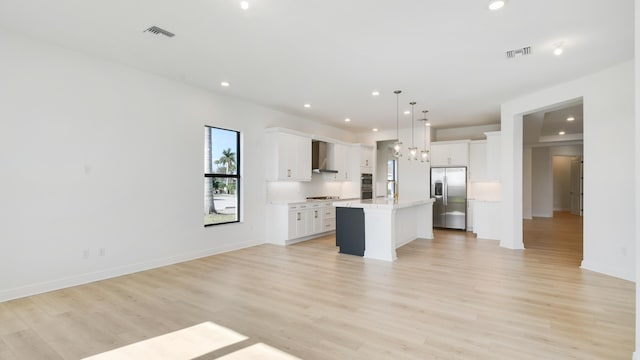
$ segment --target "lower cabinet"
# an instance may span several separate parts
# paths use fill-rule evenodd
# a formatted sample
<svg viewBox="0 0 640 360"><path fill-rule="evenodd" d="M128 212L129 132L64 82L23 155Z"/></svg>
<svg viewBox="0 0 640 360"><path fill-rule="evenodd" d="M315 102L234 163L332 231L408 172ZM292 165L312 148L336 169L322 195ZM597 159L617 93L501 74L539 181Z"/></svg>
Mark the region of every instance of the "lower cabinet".
<svg viewBox="0 0 640 360"><path fill-rule="evenodd" d="M319 234L335 230L335 209L330 202L325 203L319 202L317 203L281 204L275 205L269 205L269 210L267 213L267 242L271 243L284 245L314 237Z"/></svg>
<svg viewBox="0 0 640 360"><path fill-rule="evenodd" d="M336 244L339 248L340 253L355 255L360 256L364 256L365 246L365 228L364 209L358 208L339 207L337 210L339 221L337 222L336 239Z"/></svg>
<svg viewBox="0 0 640 360"><path fill-rule="evenodd" d="M501 202L497 201L487 201L477 200L473 202L473 232L477 234L477 238L482 239L500 240L501 222L500 223L501 215L500 211L501 209Z"/></svg>
<svg viewBox="0 0 640 360"><path fill-rule="evenodd" d="M466 229L468 231L473 231L473 219L475 203L475 200L471 199L467 200L467 207L466 222L467 220Z"/></svg>
<svg viewBox="0 0 640 360"><path fill-rule="evenodd" d="M324 205L323 209L322 226L322 231L324 232L328 231L332 231L336 229L336 208L329 203Z"/></svg>
<svg viewBox="0 0 640 360"><path fill-rule="evenodd" d="M306 206L302 207L296 206L289 206L288 223L288 239L306 236L309 219L309 214Z"/></svg>
<svg viewBox="0 0 640 360"><path fill-rule="evenodd" d="M323 212L323 206L320 204L314 204L309 211L310 221L310 230L309 234L315 234L323 232L323 220L322 216Z"/></svg>

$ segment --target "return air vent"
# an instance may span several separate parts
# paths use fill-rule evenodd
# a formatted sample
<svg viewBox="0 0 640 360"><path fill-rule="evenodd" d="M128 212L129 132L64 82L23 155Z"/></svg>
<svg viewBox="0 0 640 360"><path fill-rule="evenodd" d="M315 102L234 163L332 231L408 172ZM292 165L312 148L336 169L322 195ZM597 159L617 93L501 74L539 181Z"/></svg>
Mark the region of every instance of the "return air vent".
<svg viewBox="0 0 640 360"><path fill-rule="evenodd" d="M506 54L507 58L514 58L517 56L523 56L530 55L532 50L530 46L522 48L507 51Z"/></svg>
<svg viewBox="0 0 640 360"><path fill-rule="evenodd" d="M145 30L144 32L148 32L152 33L156 35L160 34L164 35L168 37L172 37L176 35L175 34L156 26L152 26Z"/></svg>

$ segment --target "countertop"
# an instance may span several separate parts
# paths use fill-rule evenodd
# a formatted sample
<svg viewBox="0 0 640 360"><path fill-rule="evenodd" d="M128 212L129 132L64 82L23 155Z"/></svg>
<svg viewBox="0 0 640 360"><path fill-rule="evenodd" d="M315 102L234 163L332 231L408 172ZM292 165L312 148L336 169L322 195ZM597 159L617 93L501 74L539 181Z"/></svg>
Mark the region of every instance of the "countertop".
<svg viewBox="0 0 640 360"><path fill-rule="evenodd" d="M303 204L326 203L330 203L338 201L352 201L361 200L358 198L349 198L345 199L337 199L315 200L307 200L303 199L299 200L292 200L276 201L272 201L267 204L276 205L296 205Z"/></svg>
<svg viewBox="0 0 640 360"><path fill-rule="evenodd" d="M436 200L432 198L416 199L407 199L399 198L398 200L385 198L375 198L377 199L359 200L360 199L352 200L341 200L333 202L333 206L338 207L367 208L390 209L395 209L411 207L420 205L433 203Z"/></svg>

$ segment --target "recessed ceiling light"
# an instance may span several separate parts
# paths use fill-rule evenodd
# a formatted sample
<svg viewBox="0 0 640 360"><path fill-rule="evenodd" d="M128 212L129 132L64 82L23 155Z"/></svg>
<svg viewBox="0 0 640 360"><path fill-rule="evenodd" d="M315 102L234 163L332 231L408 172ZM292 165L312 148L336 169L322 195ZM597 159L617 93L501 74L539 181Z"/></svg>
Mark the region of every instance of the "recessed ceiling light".
<svg viewBox="0 0 640 360"><path fill-rule="evenodd" d="M491 0L489 3L488 8L493 11L499 10L499 9L503 8L506 2L506 0Z"/></svg>
<svg viewBox="0 0 640 360"><path fill-rule="evenodd" d="M567 120L568 121L570 122L575 120L576 119L572 116L570 117L568 117Z"/></svg>
<svg viewBox="0 0 640 360"><path fill-rule="evenodd" d="M425 126L429 127L430 126L432 125L427 121L426 123L425 121Z"/></svg>
<svg viewBox="0 0 640 360"><path fill-rule="evenodd" d="M554 55L558 56L563 54L563 48L561 47L557 47L556 49L555 47L553 54L554 52Z"/></svg>
<svg viewBox="0 0 640 360"><path fill-rule="evenodd" d="M374 91L370 94L373 96L379 96L380 94L380 92L378 91Z"/></svg>
<svg viewBox="0 0 640 360"><path fill-rule="evenodd" d="M230 83L226 81L224 81L219 84L223 87L229 87L230 85Z"/></svg>
<svg viewBox="0 0 640 360"><path fill-rule="evenodd" d="M405 115L410 115L411 113L411 111L409 110L407 110L405 111L404 112Z"/></svg>
<svg viewBox="0 0 640 360"><path fill-rule="evenodd" d="M561 131L560 130L559 135L565 135L565 131Z"/></svg>
<svg viewBox="0 0 640 360"><path fill-rule="evenodd" d="M249 7L249 2L247 1L242 1L240 2L240 6L243 10L247 10Z"/></svg>
<svg viewBox="0 0 640 360"><path fill-rule="evenodd" d="M349 122L352 120L349 118L345 118L344 120L345 122Z"/></svg>
<svg viewBox="0 0 640 360"><path fill-rule="evenodd" d="M378 132L378 128L373 128L372 131L374 132Z"/></svg>
<svg viewBox="0 0 640 360"><path fill-rule="evenodd" d="M307 104L309 103L302 105L306 108L310 108L311 106L311 104Z"/></svg>

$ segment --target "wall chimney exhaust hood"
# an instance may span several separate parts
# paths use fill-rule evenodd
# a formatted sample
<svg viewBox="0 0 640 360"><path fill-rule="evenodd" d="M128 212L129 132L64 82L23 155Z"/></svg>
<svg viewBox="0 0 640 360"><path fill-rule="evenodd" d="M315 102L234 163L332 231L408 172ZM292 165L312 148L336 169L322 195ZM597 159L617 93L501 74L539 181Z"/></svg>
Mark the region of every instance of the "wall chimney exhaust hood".
<svg viewBox="0 0 640 360"><path fill-rule="evenodd" d="M328 164L328 144L323 141L318 141L314 140L312 143L312 171L315 173L338 173L338 170L332 170L327 168Z"/></svg>

